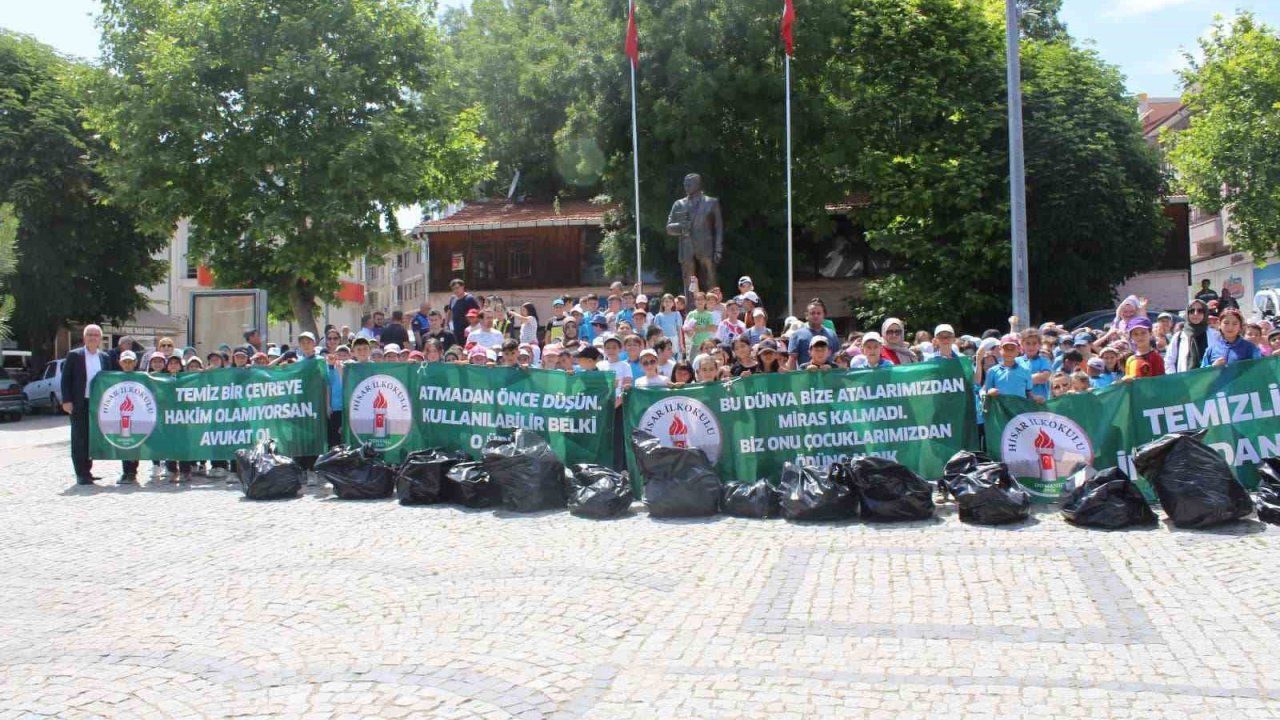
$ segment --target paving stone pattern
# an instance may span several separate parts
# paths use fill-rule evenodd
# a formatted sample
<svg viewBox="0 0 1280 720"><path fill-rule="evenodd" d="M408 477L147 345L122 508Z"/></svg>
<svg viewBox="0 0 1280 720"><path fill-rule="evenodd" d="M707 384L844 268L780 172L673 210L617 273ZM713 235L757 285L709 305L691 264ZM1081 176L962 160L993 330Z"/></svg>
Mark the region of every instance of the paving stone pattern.
<svg viewBox="0 0 1280 720"><path fill-rule="evenodd" d="M404 508L392 501L341 501L311 489L299 500L254 504L221 481L199 480L192 487L70 488L65 444L40 446L0 461L0 718L852 718L1280 718L1280 532L1252 521L1204 533L1161 528L1110 533L1072 528L1048 511L1012 528L961 525L948 505L936 521L900 525L842 524L804 525L735 519L655 520L641 512L616 521L585 521L560 512L524 516L443 506ZM98 463L98 474L117 471L115 463Z"/></svg>

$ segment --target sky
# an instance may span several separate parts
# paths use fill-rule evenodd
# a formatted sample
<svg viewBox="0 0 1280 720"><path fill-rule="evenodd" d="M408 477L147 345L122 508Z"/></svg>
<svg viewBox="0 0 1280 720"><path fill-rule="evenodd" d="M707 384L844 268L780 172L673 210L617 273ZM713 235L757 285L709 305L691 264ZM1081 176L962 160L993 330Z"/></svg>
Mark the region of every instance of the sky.
<svg viewBox="0 0 1280 720"><path fill-rule="evenodd" d="M1237 10L1250 10L1272 27L1280 27L1280 0L1064 0L1062 15L1072 35L1083 42L1090 42L1106 61L1118 65L1126 77L1128 89L1134 93L1145 92L1154 97L1178 95L1177 69L1183 66L1182 51L1195 49L1197 39L1211 26L1215 15L1231 16ZM100 3L95 0L0 0L0 27L29 34L67 54L88 58L96 57L98 36L91 16ZM442 6L466 5L470 0L442 0ZM803 0L797 0L798 22L803 22Z"/></svg>

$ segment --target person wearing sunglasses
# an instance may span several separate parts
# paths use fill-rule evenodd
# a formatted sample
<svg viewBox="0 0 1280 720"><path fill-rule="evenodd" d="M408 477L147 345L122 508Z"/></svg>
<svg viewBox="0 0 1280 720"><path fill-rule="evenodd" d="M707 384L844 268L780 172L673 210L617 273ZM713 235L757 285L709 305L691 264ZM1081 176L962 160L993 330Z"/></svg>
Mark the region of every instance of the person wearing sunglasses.
<svg viewBox="0 0 1280 720"><path fill-rule="evenodd" d="M1208 306L1203 300L1196 299L1189 302L1181 331L1173 333L1170 338L1164 361L1166 372L1171 373L1183 372L1200 367L1203 356L1216 333L1209 328L1208 319Z"/></svg>
<svg viewBox="0 0 1280 720"><path fill-rule="evenodd" d="M636 388L654 388L667 387L671 386L671 380L660 372L657 352L652 349L645 349L640 354L639 364L644 374L633 382Z"/></svg>

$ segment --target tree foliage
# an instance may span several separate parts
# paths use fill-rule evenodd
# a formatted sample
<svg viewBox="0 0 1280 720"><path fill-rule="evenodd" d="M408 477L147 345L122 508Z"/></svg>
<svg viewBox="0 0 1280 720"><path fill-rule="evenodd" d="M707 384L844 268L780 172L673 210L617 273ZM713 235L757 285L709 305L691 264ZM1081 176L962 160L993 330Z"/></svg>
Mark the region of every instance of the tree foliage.
<svg viewBox="0 0 1280 720"><path fill-rule="evenodd" d="M0 341L7 341L12 337L11 322L14 305L13 297L9 292L9 286L17 264L17 252L16 248L18 221L11 204L0 204Z"/></svg>
<svg viewBox="0 0 1280 720"><path fill-rule="evenodd" d="M179 4L146 0L103 0L104 69L86 83L93 100L93 122L121 151L106 164L116 200L143 212L152 227L170 231L181 217L192 220L191 251L208 263L221 285L267 288L273 313L313 330L316 298L331 299L352 260L400 238L392 209L418 201L460 199L484 173L474 113L460 107L441 55L442 47L426 6L415 0L330 0L320 5L289 0L190 0Z"/></svg>
<svg viewBox="0 0 1280 720"><path fill-rule="evenodd" d="M800 263L833 228L824 207L857 192L870 196L870 206L855 212L872 245L893 258L894 271L868 283L856 310L868 321L892 312L924 324L943 319L994 324L1008 315L1009 249L1003 3L995 0L811 0L798 10L792 94L796 247ZM776 312L785 286L785 158L783 56L778 34L780 4L770 0L654 0L638 4L641 58L638 97L642 228L648 267L662 267L669 286L677 286L676 240L665 235L665 218L685 172L701 171L709 192L722 198L726 223L725 278L750 273ZM1033 306L1037 315L1064 315L1106 303L1115 285L1151 265L1160 245L1158 163L1143 145L1135 114L1116 69L1072 43L1057 15L1059 0L1024 0L1022 21ZM462 86L469 99L486 107L484 129L492 157L508 169L522 168L536 190L589 197L601 192L623 203L620 218L633 218L628 63L621 51L628 5L620 0L478 0L471 11L450 16L451 58L473 81ZM631 266L632 223L619 222L606 241L607 270L616 275Z"/></svg>
<svg viewBox="0 0 1280 720"><path fill-rule="evenodd" d="M1191 202L1214 213L1229 207L1232 222L1228 230L1233 246L1261 258L1280 251L1280 38L1274 29L1259 23L1247 12L1230 21L1218 19L1209 35L1200 41L1203 59L1187 56L1191 66L1183 72L1184 100L1191 112L1190 127L1173 135L1170 158L1177 171L1179 184L1188 192Z"/></svg>
<svg viewBox="0 0 1280 720"><path fill-rule="evenodd" d="M123 321L149 304L139 287L151 287L162 278L165 266L152 255L165 246L166 236L140 231L135 215L102 202L105 184L97 165L111 155L106 143L84 127L82 109L70 78L77 67L47 47L30 38L0 31L0 202L10 203L16 220L17 271L7 285L16 302L13 324L15 334L39 354L50 355L57 330L66 322Z"/></svg>

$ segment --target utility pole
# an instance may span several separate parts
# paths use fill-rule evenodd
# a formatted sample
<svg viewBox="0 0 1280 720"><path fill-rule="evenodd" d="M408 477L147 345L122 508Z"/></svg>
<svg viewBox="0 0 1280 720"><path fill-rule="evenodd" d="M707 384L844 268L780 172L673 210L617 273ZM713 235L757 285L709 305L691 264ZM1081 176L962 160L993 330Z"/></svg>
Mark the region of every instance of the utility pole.
<svg viewBox="0 0 1280 720"><path fill-rule="evenodd" d="M1029 295L1025 175L1024 158L1021 79L1019 46L1020 36L1019 11L1016 0L1006 0L1006 40L1008 124L1009 128L1009 171L1011 202L1012 292L1012 304L1013 314L1019 317L1023 327L1031 327Z"/></svg>

